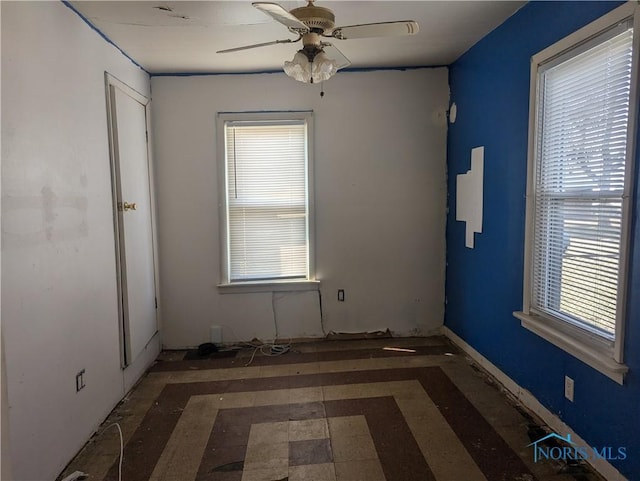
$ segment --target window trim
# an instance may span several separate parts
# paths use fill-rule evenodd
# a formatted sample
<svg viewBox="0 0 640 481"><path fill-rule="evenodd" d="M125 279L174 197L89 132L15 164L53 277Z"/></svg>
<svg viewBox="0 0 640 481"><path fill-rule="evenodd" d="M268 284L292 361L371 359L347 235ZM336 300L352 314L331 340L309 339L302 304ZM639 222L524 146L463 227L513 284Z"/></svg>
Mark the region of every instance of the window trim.
<svg viewBox="0 0 640 481"><path fill-rule="evenodd" d="M628 288L629 255L633 189L636 158L636 130L638 110L638 63L640 52L640 16L636 5L630 2L619 7L533 56L531 61L527 169L525 241L524 249L523 311L513 313L521 322L521 326L536 334L572 355L620 384L624 383L624 375L629 369L624 363L624 338ZM634 28L629 115L627 137L627 161L625 167L625 183L622 200L622 222L618 280L619 290L614 342L610 342L581 328L531 308L535 205L534 188L537 151L537 136L539 85L539 71L547 67L549 63L563 56L569 51L582 48L602 33L632 18Z"/></svg>
<svg viewBox="0 0 640 481"><path fill-rule="evenodd" d="M218 195L220 258L220 281L218 285L219 293L260 292L311 290L319 290L319 283L315 277L315 218L314 165L314 138L313 111L261 111L259 112L218 112L216 120ZM309 245L308 254L308 279L284 279L286 280L271 279L256 281L230 281L228 261L228 228L226 190L226 168L225 123L232 121L279 121L286 120L305 121L307 129L307 190L308 220L307 224Z"/></svg>

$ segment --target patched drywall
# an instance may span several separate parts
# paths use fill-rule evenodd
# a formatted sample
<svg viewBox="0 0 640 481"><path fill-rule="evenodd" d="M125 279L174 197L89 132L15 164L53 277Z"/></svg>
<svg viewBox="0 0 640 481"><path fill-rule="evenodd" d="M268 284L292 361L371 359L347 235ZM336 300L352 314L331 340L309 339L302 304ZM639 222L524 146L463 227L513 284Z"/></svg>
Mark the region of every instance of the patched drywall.
<svg viewBox="0 0 640 481"><path fill-rule="evenodd" d="M158 218L164 330L163 341L166 347L193 346L209 340L210 325L230 326L223 331L225 340L234 335L242 339L273 339L277 322L280 337L321 336L324 331L362 332L389 328L398 335L437 333L442 324L444 299L445 152L446 132L445 112L448 104L447 68L398 71L342 72L324 84L325 96L320 97L320 87L298 83L282 74L232 75L178 77L153 77L153 121L157 167ZM314 110L315 165L316 271L321 287L319 292L228 294L220 293L220 244L218 220L218 184L216 162L216 114L223 111ZM337 289L345 289L345 302L337 301Z"/></svg>
<svg viewBox="0 0 640 481"><path fill-rule="evenodd" d="M105 69L142 93L149 94L149 76L91 29L81 18L61 2L2 2L2 333L6 358L11 458L14 480L54 480L136 379L142 369L158 354L159 340L152 342L138 362L123 374L120 364L113 219L104 78ZM76 393L75 375L83 369L86 387Z"/></svg>
<svg viewBox="0 0 640 481"><path fill-rule="evenodd" d="M465 246L469 248L474 248L475 233L482 233L483 198L484 158L484 147L476 147L471 150L471 167L466 173L457 175L456 182L456 220L461 221L466 223L465 234Z"/></svg>
<svg viewBox="0 0 640 481"><path fill-rule="evenodd" d="M447 291L446 326L521 387L526 396L532 396L592 446L623 446L628 453L640 453L639 421L634 416L640 395L637 372L640 367L640 355L637 346L640 335L640 226L637 222L632 227L626 319L625 362L630 370L622 386L527 329L511 314L522 309L530 78L530 60L533 55L615 8L620 2L595 1L591 2L530 2L471 49L451 66L451 98L459 107L456 122L450 126L448 139L449 209L447 232ZM456 176L469 170L469 150L479 145L485 145L483 233L477 237L474 250L465 247L465 224L456 221ZM626 459L610 459L611 464L629 479L636 479L640 470L640 457L629 454ZM564 397L564 376L570 376L575 382L575 396L573 402ZM636 184L633 204L637 213L640 203Z"/></svg>

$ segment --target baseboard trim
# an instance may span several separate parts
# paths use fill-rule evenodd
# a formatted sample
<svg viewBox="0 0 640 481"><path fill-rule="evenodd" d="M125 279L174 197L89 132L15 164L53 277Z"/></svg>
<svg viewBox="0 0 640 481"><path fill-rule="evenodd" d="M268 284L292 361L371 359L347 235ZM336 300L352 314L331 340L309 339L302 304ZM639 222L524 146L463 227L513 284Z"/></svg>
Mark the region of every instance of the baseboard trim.
<svg viewBox="0 0 640 481"><path fill-rule="evenodd" d="M445 326L441 332L468 355L499 382L524 406L539 417L553 430L561 435L570 434L572 439L579 445L589 445L556 415L550 411L539 402L533 394L520 386L486 358L451 330ZM614 466L602 459L588 459L589 464L609 481L629 481Z"/></svg>

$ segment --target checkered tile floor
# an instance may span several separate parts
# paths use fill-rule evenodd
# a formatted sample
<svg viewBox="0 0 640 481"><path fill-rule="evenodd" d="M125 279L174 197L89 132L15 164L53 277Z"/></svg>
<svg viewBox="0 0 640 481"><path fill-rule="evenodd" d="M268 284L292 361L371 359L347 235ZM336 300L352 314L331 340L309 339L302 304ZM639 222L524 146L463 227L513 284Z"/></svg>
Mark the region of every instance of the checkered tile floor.
<svg viewBox="0 0 640 481"><path fill-rule="evenodd" d="M567 466L556 463L534 463L529 432L539 433L538 422L508 401L495 384L443 337L403 339L381 339L361 341L324 341L296 344L291 353L277 357L257 356L247 365L252 352L206 360L186 360L184 352L165 352L135 390L115 409L103 426L116 422L122 426L125 442L122 479L128 481L297 481L302 480L325 481L593 481L601 479L586 466ZM91 480L118 481L119 437L113 428L93 438L59 478L79 469L89 474ZM400 347L408 351L388 351L383 347Z"/></svg>

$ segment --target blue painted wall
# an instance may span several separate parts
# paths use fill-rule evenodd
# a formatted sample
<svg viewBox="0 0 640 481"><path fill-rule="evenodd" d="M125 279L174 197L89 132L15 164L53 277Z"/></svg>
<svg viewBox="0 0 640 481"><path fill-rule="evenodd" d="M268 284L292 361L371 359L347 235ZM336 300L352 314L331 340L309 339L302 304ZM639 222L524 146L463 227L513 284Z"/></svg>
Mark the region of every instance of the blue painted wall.
<svg viewBox="0 0 640 481"><path fill-rule="evenodd" d="M522 309L523 246L524 238L530 60L531 56L618 6L621 2L531 2L483 39L450 67L451 98L458 106L457 121L448 128L448 167L449 211L447 225L447 268L445 325L535 396L544 405L561 418L592 446L627 446L628 459L611 463L630 479L640 480L640 228L637 218L640 206L636 187L632 244L631 269L625 350L626 362L630 369L625 385L621 386L522 327L511 313ZM474 250L465 247L465 223L455 221L456 176L469 170L471 148L485 145L483 233L476 234ZM564 375L575 379L575 403L564 399Z"/></svg>

